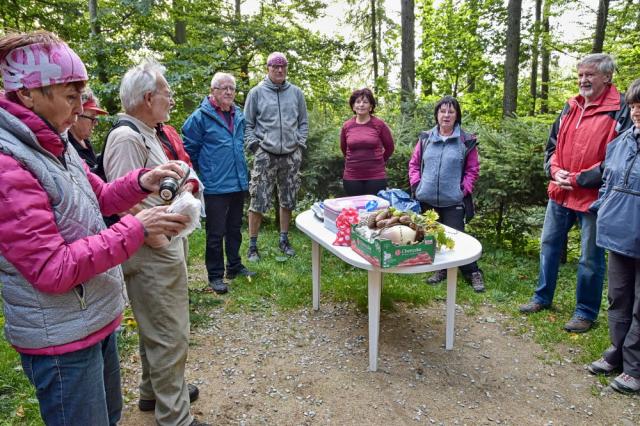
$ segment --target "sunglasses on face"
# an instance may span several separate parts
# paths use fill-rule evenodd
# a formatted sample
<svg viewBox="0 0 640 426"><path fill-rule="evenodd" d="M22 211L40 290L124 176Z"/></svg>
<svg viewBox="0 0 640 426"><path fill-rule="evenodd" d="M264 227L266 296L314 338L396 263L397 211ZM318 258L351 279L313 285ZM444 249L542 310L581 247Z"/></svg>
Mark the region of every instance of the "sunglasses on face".
<svg viewBox="0 0 640 426"><path fill-rule="evenodd" d="M89 120L93 123L91 124L96 124L98 122L98 118L96 117L92 117L87 115L81 114L77 116L80 118L84 118Z"/></svg>

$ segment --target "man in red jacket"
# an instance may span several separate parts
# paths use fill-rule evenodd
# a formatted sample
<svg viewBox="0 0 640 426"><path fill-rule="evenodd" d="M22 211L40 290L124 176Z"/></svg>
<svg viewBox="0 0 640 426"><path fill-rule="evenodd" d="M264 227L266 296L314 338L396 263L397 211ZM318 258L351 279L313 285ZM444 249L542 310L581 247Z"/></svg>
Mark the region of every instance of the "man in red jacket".
<svg viewBox="0 0 640 426"><path fill-rule="evenodd" d="M597 198L602 181L602 163L605 157L607 144L631 125L629 110L623 97L612 83L612 77L615 67L612 57L605 54L590 54L577 64L579 95L568 100L552 128L545 152L545 171L551 180L548 189L549 198L541 238L540 269L537 288L530 302L520 306L520 312L529 314L551 307L556 285L561 253L566 243L569 231L577 221L581 230L581 253L577 272L576 307L572 318L563 328L570 332L586 332L591 328L598 315L601 303L605 265L604 250L596 245L596 217L588 208Z"/></svg>

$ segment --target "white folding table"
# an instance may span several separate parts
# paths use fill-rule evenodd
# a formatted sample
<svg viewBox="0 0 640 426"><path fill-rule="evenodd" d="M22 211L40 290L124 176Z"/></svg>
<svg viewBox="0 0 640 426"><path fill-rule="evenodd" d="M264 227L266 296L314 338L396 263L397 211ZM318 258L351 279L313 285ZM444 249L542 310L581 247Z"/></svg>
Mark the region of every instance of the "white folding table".
<svg viewBox="0 0 640 426"><path fill-rule="evenodd" d="M445 348L450 351L453 347L454 335L455 307L457 278L457 268L462 265L468 264L476 260L481 256L482 246L476 239L464 233L445 226L447 233L455 242L455 249L437 252L433 264L402 267L387 268L383 269L375 266L353 251L350 247L336 246L332 244L335 239L336 234L324 227L324 223L317 219L311 210L307 210L296 217L296 226L312 240L312 287L313 309L318 311L320 298L321 256L323 247L331 253L351 265L368 271L368 307L369 329L369 371L377 371L377 362L381 295L383 283L383 273L415 274L447 269L447 287Z"/></svg>

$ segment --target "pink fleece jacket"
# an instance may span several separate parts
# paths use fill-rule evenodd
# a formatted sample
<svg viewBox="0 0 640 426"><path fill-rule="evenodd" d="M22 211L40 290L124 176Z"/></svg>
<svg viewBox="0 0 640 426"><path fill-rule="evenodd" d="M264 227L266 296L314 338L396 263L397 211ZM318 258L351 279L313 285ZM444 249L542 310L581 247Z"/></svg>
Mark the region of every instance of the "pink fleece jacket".
<svg viewBox="0 0 640 426"><path fill-rule="evenodd" d="M144 229L142 223L131 215L124 216L120 222L99 233L68 243L63 238L58 231L48 195L37 179L13 157L0 153L0 246L0 253L39 291L49 293L63 293L69 291L77 285L125 261L141 247L144 241ZM149 195L139 186L138 179L142 170L137 170L107 185L84 166L90 184L98 200L103 214L109 215L128 210ZM41 146L56 156L60 156L66 148L59 135L46 124L42 119L25 108L0 97L0 106L18 118L35 133ZM84 339L60 346L30 350L16 348L19 352L31 354L61 354L86 348L94 344L115 330L121 321L117 314L113 322Z"/></svg>

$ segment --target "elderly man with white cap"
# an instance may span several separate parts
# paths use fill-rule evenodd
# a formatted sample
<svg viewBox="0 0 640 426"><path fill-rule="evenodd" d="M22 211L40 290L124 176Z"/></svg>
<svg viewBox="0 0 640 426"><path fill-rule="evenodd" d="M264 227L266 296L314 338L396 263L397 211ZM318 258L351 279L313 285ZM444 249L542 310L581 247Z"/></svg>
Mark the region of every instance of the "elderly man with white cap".
<svg viewBox="0 0 640 426"><path fill-rule="evenodd" d="M295 207L297 194L300 186L300 168L302 161L302 149L306 148L308 129L307 109L303 93L298 87L286 81L288 62L284 54L279 52L272 52L267 59L267 75L262 82L249 91L245 104L245 146L255 155L249 188L250 195L249 218L249 227L250 241L247 260L254 262L260 259L257 244L258 235L263 216L270 208L274 185L278 187L280 222L280 234L279 249L288 256L294 256L295 252L288 239L288 232L292 211Z"/></svg>

